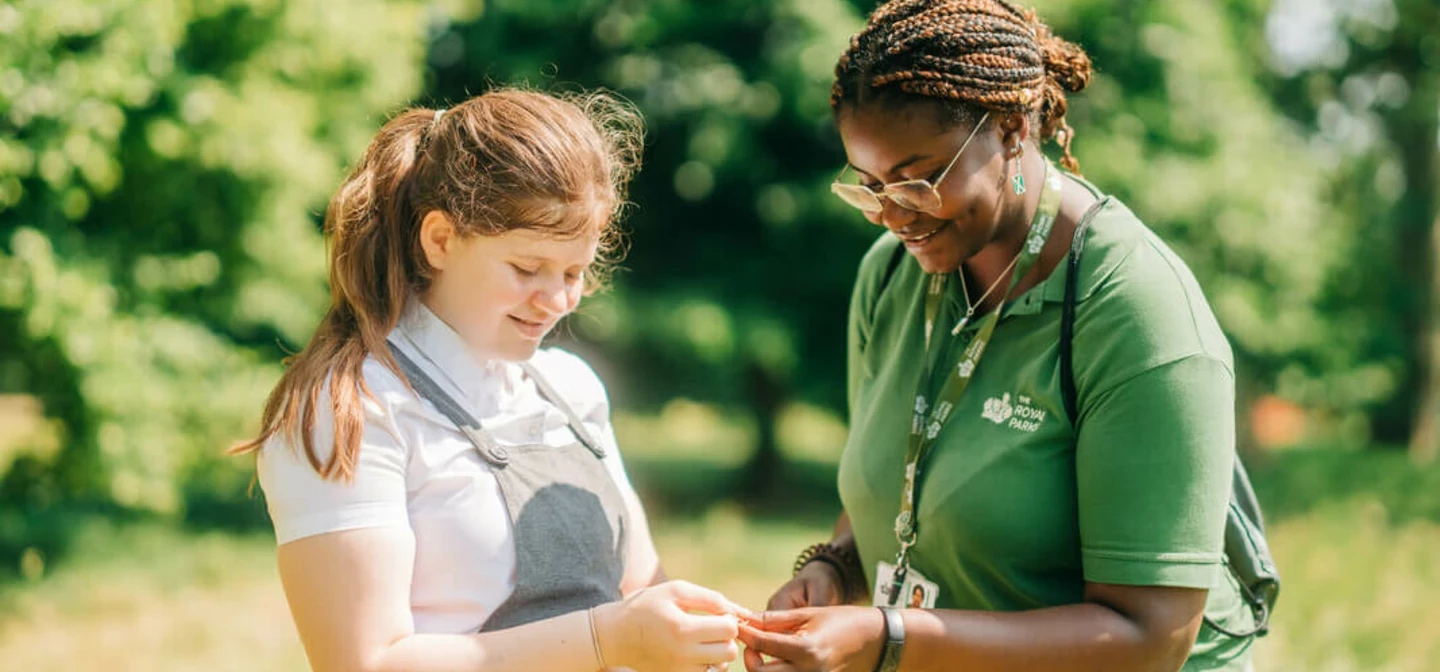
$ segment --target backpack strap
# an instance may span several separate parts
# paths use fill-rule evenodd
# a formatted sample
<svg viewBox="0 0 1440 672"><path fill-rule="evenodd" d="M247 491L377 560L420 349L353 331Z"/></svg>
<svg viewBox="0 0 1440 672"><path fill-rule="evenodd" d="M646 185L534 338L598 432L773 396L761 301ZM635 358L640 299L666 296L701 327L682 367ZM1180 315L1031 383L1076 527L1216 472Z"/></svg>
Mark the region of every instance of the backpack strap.
<svg viewBox="0 0 1440 672"><path fill-rule="evenodd" d="M1072 353L1079 269L1087 232L1091 221L1108 199L1102 198L1094 202L1082 216L1075 228L1068 258L1062 306L1060 345L1060 377L1062 397L1067 414L1073 426L1078 427L1078 395L1075 384Z"/></svg>
<svg viewBox="0 0 1440 672"><path fill-rule="evenodd" d="M903 244L898 244L888 261L887 265L875 295L877 302L880 295L881 295L890 282L905 254L905 249Z"/></svg>

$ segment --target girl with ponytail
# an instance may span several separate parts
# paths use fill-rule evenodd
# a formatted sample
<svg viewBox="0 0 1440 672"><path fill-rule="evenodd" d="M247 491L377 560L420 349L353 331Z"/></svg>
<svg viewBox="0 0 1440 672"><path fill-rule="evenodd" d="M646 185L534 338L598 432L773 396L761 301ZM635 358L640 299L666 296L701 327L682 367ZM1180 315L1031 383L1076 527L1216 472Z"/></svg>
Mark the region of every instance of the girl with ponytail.
<svg viewBox="0 0 1440 672"><path fill-rule="evenodd" d="M1248 670L1256 618L1222 559L1234 453L1233 354L1202 292L1185 264L1125 206L1080 177L1067 118L1067 96L1087 87L1093 66L1082 48L1055 35L1034 13L1002 0L889 0L877 8L837 62L830 102L849 162L831 190L883 231L860 265L848 319L850 427L837 478L844 510L831 539L807 548L765 612L740 626L749 672L803 670L1024 672ZM1059 167L1041 151L1049 139L1059 144Z"/></svg>
<svg viewBox="0 0 1440 672"><path fill-rule="evenodd" d="M289 364L265 406L260 436L234 452L257 452L259 478L277 534L279 570L290 607L313 670L320 672L589 671L612 666L641 670L715 670L736 658L737 606L707 588L664 579L640 504L617 453L604 387L587 364L573 354L540 345L545 335L600 283L617 249L616 221L641 153L641 121L632 107L603 94L557 96L503 88L474 97L448 110L410 109L385 124L330 202L326 215L332 301L311 341Z"/></svg>

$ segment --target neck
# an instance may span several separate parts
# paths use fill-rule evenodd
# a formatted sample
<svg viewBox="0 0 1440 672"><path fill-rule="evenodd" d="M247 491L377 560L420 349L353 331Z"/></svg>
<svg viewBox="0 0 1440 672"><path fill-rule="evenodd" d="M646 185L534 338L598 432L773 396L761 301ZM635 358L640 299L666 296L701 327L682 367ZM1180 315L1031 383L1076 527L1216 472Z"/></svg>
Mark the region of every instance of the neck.
<svg viewBox="0 0 1440 672"><path fill-rule="evenodd" d="M1046 169L1038 151L1027 151L1021 160L1028 189L1023 195L1014 195L1010 185L1011 172L1003 175L998 210L1001 214L996 236L991 242L962 264L960 271L967 274L971 300L977 300L994 282L1002 283L975 308L977 313L993 309L1006 294L1010 281L1011 265L1024 247L1032 221L1038 209ZM1036 274L1044 264L1044 253L1023 281L1007 297L1012 298L1023 293L1045 276Z"/></svg>
<svg viewBox="0 0 1440 672"><path fill-rule="evenodd" d="M448 305L433 291L427 291L417 297L420 304L432 314L451 331L463 346L464 350L479 364L486 367L496 364L500 361L493 353L479 347L466 337L459 321L452 318L456 311L450 310Z"/></svg>

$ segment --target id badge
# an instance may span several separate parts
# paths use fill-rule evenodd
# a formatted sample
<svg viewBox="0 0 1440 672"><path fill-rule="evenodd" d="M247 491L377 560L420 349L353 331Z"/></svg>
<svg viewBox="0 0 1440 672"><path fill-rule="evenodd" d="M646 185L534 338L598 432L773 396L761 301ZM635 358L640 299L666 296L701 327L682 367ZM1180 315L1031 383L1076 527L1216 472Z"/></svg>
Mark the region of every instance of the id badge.
<svg viewBox="0 0 1440 672"><path fill-rule="evenodd" d="M902 584L900 598L895 602L895 606L905 608L913 608L934 609L939 593L939 585L929 580L912 566L907 571L905 580ZM881 561L877 563L876 581L872 595L872 605L889 605L895 569L891 563Z"/></svg>

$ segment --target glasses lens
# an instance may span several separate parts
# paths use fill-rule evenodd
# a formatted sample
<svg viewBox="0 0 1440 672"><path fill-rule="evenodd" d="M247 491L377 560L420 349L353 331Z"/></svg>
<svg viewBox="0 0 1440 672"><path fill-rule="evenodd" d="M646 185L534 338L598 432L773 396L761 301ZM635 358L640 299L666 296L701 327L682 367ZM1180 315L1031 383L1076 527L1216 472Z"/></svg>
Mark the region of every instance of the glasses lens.
<svg viewBox="0 0 1440 672"><path fill-rule="evenodd" d="M926 180L913 180L886 186L886 195L902 207L912 210L926 212L937 210L941 204L941 200L937 190Z"/></svg>
<svg viewBox="0 0 1440 672"><path fill-rule="evenodd" d="M862 211L869 213L879 212L883 207L877 195L865 187L857 185L834 183L831 191L848 204Z"/></svg>

